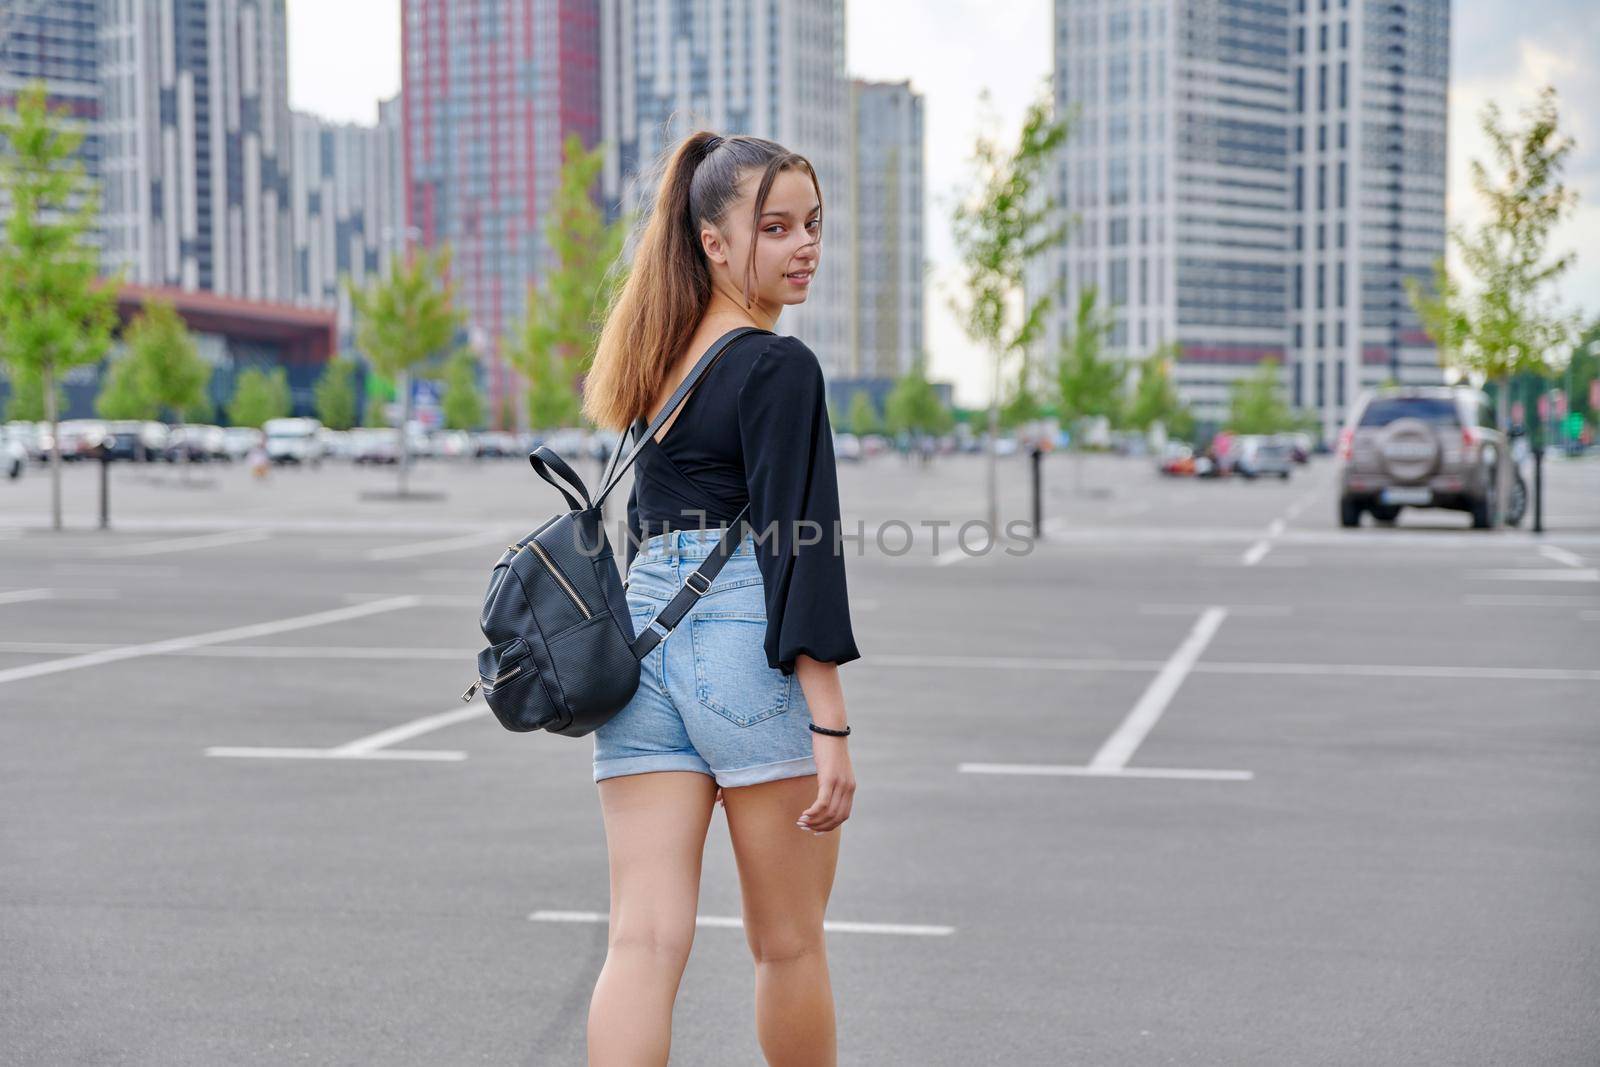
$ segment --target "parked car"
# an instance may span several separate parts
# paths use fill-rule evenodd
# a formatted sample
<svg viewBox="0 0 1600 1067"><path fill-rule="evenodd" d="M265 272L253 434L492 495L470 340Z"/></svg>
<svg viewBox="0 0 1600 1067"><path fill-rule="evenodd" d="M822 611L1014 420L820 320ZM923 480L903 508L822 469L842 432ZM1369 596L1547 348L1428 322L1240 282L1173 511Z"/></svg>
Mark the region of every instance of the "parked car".
<svg viewBox="0 0 1600 1067"><path fill-rule="evenodd" d="M213 460L225 460L229 458L225 445L224 431L221 427L202 424L179 424L170 429L162 456L169 462L207 462Z"/></svg>
<svg viewBox="0 0 1600 1067"><path fill-rule="evenodd" d="M834 453L837 460L849 461L853 462L858 461L862 458L862 445L859 437L852 433L834 433L833 438Z"/></svg>
<svg viewBox="0 0 1600 1067"><path fill-rule="evenodd" d="M247 457L252 449L263 442L262 431L253 427L228 427L223 429L222 440L224 452L229 460L241 460Z"/></svg>
<svg viewBox="0 0 1600 1067"><path fill-rule="evenodd" d="M1359 526L1362 511L1370 511L1379 522L1392 522L1403 507L1430 507L1467 511L1475 528L1488 528L1495 512L1496 464L1508 440L1496 423L1492 405L1484 391L1464 386L1390 387L1362 394L1340 438L1341 475L1340 522L1345 527ZM1507 518L1520 518L1515 500L1508 501Z"/></svg>
<svg viewBox="0 0 1600 1067"><path fill-rule="evenodd" d="M324 456L324 447L319 435L323 425L318 419L307 417L267 419L262 428L266 439L266 450L269 460L276 464L290 463L319 465Z"/></svg>
<svg viewBox="0 0 1600 1067"><path fill-rule="evenodd" d="M1285 480L1290 477L1293 461L1288 445L1272 437L1264 435L1242 435L1235 439L1234 447L1230 451L1234 471L1247 479L1272 476Z"/></svg>
<svg viewBox="0 0 1600 1067"><path fill-rule="evenodd" d="M357 464L398 464L400 455L400 439L398 429L390 427L376 428L362 428L351 431L351 460Z"/></svg>
<svg viewBox="0 0 1600 1067"><path fill-rule="evenodd" d="M1196 474L1196 461L1193 448L1184 442L1176 440L1168 440L1157 459L1157 468L1161 474L1169 476L1192 476Z"/></svg>
<svg viewBox="0 0 1600 1067"><path fill-rule="evenodd" d="M1306 464L1316 445L1311 434L1297 431L1278 435L1279 439L1288 447L1293 461L1298 464Z"/></svg>
<svg viewBox="0 0 1600 1067"><path fill-rule="evenodd" d="M479 458L500 458L521 455L516 436L508 432L500 431L487 431L476 435L474 443L474 455Z"/></svg>

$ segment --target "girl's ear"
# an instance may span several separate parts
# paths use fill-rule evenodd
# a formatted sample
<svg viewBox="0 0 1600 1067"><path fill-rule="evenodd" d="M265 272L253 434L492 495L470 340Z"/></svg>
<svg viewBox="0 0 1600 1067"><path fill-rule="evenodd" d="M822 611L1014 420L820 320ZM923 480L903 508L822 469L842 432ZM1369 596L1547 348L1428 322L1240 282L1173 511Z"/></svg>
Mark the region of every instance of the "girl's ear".
<svg viewBox="0 0 1600 1067"><path fill-rule="evenodd" d="M714 227L706 227L701 230L701 236L702 248L710 262L726 265L728 261L727 249L719 232Z"/></svg>

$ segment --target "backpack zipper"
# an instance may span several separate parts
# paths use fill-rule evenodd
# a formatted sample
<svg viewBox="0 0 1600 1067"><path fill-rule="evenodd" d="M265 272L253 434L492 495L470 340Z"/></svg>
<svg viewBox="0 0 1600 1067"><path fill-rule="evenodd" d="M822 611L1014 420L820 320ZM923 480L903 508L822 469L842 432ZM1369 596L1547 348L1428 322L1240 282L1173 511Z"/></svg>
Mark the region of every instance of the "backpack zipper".
<svg viewBox="0 0 1600 1067"><path fill-rule="evenodd" d="M586 619L593 617L593 613L580 596L575 588L561 572L543 548L535 541L528 541L525 547L532 549L552 576L567 594Z"/></svg>
<svg viewBox="0 0 1600 1067"><path fill-rule="evenodd" d="M479 689L492 689L519 674L527 664L519 663L509 670L496 676L488 687L484 686L482 678L475 680L462 695L461 700L468 703Z"/></svg>

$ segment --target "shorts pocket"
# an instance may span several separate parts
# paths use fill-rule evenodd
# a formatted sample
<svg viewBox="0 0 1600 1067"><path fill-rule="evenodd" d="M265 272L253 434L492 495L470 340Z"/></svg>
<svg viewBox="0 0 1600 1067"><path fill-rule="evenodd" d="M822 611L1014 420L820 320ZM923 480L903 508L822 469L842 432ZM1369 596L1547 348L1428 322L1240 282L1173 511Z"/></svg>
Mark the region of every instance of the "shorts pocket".
<svg viewBox="0 0 1600 1067"><path fill-rule="evenodd" d="M692 636L697 696L703 706L741 727L750 726L787 711L796 678L768 666L763 645L767 623L765 616L747 615L709 615L703 618L696 614L688 617Z"/></svg>

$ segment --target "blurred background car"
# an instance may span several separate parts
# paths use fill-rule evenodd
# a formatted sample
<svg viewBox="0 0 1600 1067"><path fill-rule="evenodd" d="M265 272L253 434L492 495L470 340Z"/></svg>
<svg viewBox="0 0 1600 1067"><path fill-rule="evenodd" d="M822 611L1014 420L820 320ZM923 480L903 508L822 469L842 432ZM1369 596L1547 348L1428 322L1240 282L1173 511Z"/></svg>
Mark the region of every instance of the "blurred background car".
<svg viewBox="0 0 1600 1067"><path fill-rule="evenodd" d="M1488 528L1494 511L1495 467L1508 439L1496 424L1493 406L1484 391L1464 386L1392 387L1367 392L1359 399L1340 438L1341 475L1340 522L1344 527L1356 527L1364 510L1381 522L1392 522L1403 507L1431 507L1470 512L1474 528Z"/></svg>
<svg viewBox="0 0 1600 1067"><path fill-rule="evenodd" d="M214 425L200 424L179 424L171 427L162 456L167 462L208 462L214 460L226 460L230 458L225 447L225 434L223 428Z"/></svg>
<svg viewBox="0 0 1600 1067"><path fill-rule="evenodd" d="M833 436L834 451L836 459L851 462L858 462L862 457L863 450L859 437L852 433L836 433Z"/></svg>
<svg viewBox="0 0 1600 1067"><path fill-rule="evenodd" d="M1263 435L1240 435L1230 451L1235 472L1248 479L1273 476L1286 480L1290 477L1293 461L1289 446L1275 437Z"/></svg>
<svg viewBox="0 0 1600 1067"><path fill-rule="evenodd" d="M400 455L400 439L398 429L391 427L361 428L350 431L351 459L354 464L398 464Z"/></svg>
<svg viewBox="0 0 1600 1067"><path fill-rule="evenodd" d="M153 421L135 420L114 420L104 424L99 436L106 446L106 458L114 461L121 460L140 462L150 462L165 458L170 432L165 424ZM79 447L80 455L88 450Z"/></svg>
<svg viewBox="0 0 1600 1067"><path fill-rule="evenodd" d="M324 456L324 449L319 434L323 427L319 420L309 417L272 418L263 423L268 458L274 463L319 464Z"/></svg>
<svg viewBox="0 0 1600 1067"><path fill-rule="evenodd" d="M1157 460L1157 468L1161 474L1169 476L1192 476L1196 474L1196 464L1194 450L1189 444L1176 440L1167 440Z"/></svg>
<svg viewBox="0 0 1600 1067"><path fill-rule="evenodd" d="M223 449L230 460L243 460L254 447L263 442L262 430L252 427L237 426L224 428L222 436Z"/></svg>
<svg viewBox="0 0 1600 1067"><path fill-rule="evenodd" d="M478 458L504 458L521 454L517 440L513 434L502 431L486 431L476 434L474 440L474 456Z"/></svg>

